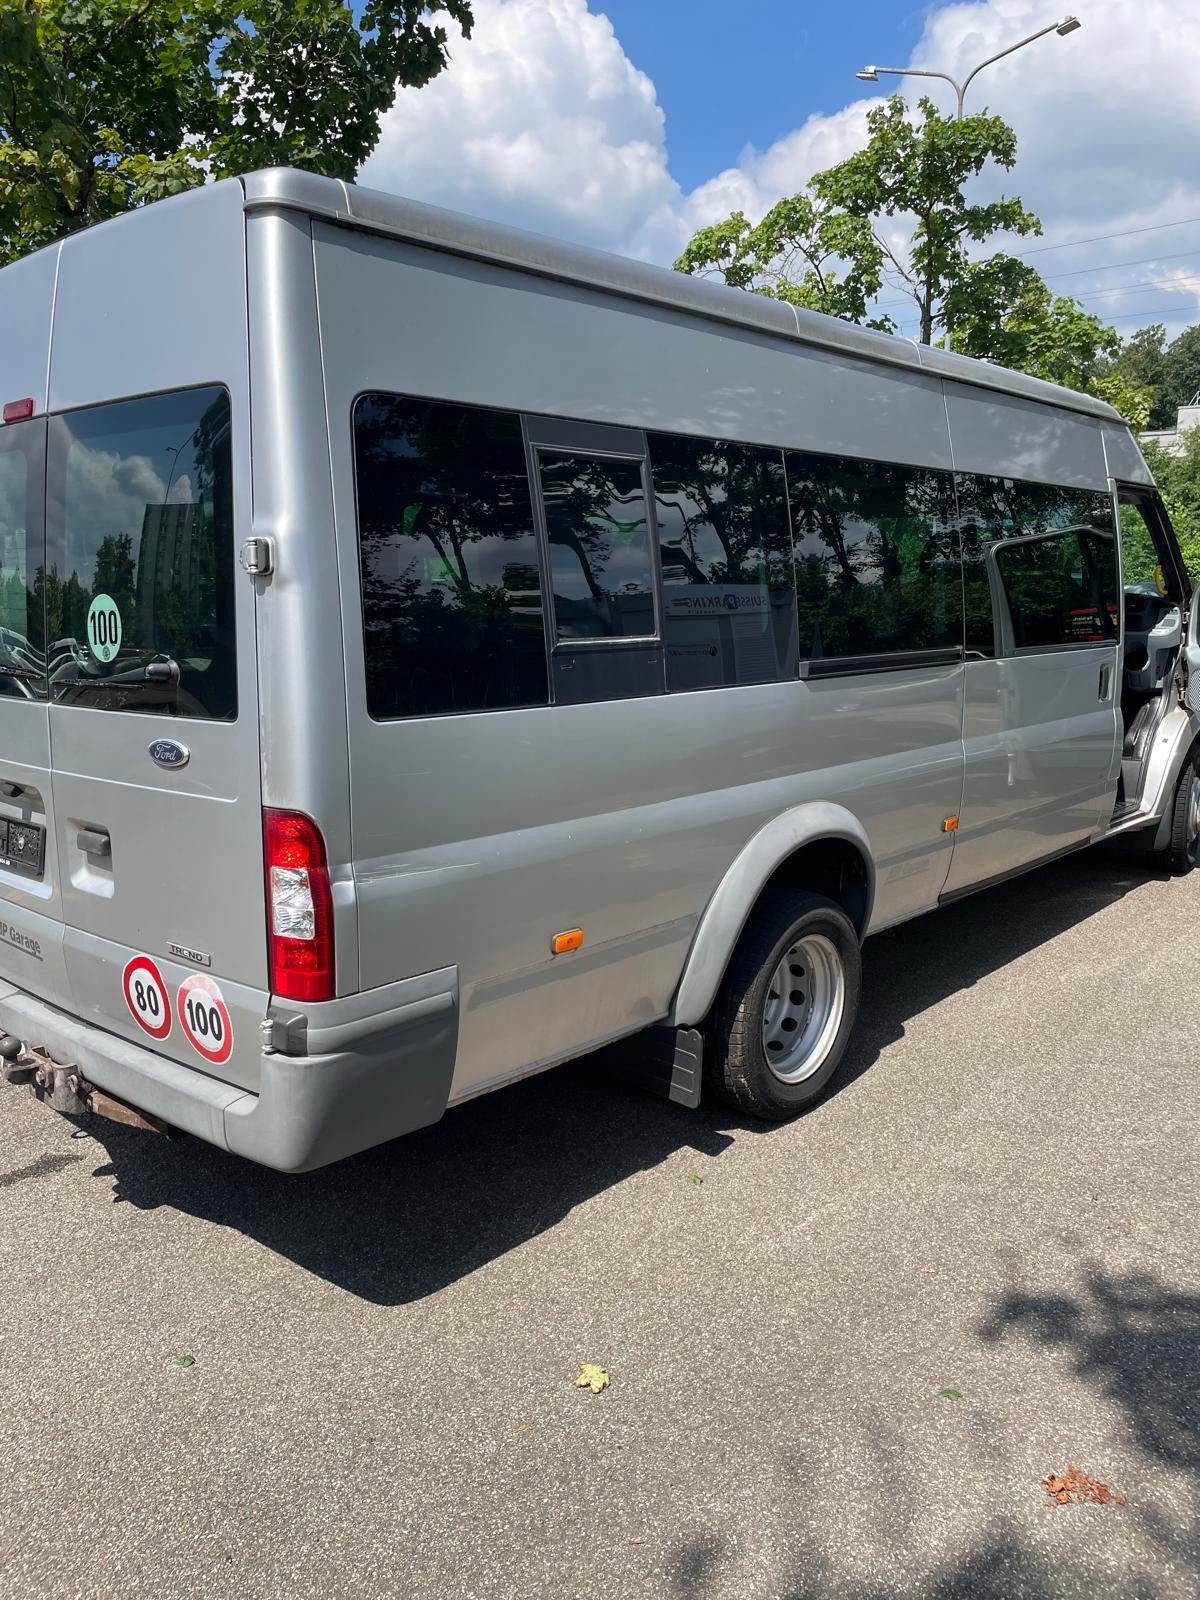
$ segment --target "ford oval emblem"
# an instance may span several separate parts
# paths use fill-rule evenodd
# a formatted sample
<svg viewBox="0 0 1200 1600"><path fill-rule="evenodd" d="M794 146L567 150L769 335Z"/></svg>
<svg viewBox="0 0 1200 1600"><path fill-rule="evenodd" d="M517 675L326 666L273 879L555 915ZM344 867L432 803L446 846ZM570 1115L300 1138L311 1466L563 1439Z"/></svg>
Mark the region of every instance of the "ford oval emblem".
<svg viewBox="0 0 1200 1600"><path fill-rule="evenodd" d="M150 756L160 766L170 769L178 769L186 765L190 758L190 752L187 747L174 740L165 738L152 741L148 748Z"/></svg>

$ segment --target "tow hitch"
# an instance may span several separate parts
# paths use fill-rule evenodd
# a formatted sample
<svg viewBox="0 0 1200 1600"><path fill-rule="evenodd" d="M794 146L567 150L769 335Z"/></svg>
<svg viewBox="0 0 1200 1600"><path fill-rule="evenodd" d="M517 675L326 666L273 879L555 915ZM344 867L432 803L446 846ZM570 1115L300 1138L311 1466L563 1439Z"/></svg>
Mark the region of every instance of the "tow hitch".
<svg viewBox="0 0 1200 1600"><path fill-rule="evenodd" d="M169 1135L172 1131L165 1122L126 1103L89 1083L76 1066L57 1062L44 1051L25 1045L13 1035L0 1036L0 1062L5 1080L11 1084L28 1085L36 1098L51 1109L68 1116L96 1115L147 1131Z"/></svg>

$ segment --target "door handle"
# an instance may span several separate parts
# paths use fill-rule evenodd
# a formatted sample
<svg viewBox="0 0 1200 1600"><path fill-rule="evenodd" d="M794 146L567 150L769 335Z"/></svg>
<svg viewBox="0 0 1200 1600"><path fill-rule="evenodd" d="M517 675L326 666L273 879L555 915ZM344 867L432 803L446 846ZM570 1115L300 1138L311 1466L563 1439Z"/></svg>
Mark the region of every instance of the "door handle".
<svg viewBox="0 0 1200 1600"><path fill-rule="evenodd" d="M80 829L76 836L76 842L79 849L86 854L101 857L111 856L111 838L107 831L96 829Z"/></svg>
<svg viewBox="0 0 1200 1600"><path fill-rule="evenodd" d="M1098 697L1101 702L1107 702L1109 695L1112 673L1112 665L1107 663L1100 667Z"/></svg>

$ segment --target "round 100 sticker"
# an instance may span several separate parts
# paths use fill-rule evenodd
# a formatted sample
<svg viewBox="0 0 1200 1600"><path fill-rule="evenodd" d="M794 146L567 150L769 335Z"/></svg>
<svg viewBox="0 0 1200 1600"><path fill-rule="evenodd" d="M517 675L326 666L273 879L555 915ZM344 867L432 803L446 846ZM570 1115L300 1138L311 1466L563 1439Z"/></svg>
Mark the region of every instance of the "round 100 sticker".
<svg viewBox="0 0 1200 1600"><path fill-rule="evenodd" d="M207 975L193 974L184 980L178 990L176 1003L182 1028L193 1048L206 1060L215 1065L224 1064L231 1056L233 1045L233 1030L229 1012L217 983Z"/></svg>
<svg viewBox="0 0 1200 1600"><path fill-rule="evenodd" d="M102 663L110 663L117 655L121 645L123 633L121 614L115 601L106 594L98 594L92 601L89 608L86 627L88 644L96 658Z"/></svg>
<svg viewBox="0 0 1200 1600"><path fill-rule="evenodd" d="M143 1030L156 1040L165 1039L170 1032L172 1024L171 1006L166 987L156 963L148 956L139 954L129 960L123 970L122 981L125 1000L134 1019Z"/></svg>

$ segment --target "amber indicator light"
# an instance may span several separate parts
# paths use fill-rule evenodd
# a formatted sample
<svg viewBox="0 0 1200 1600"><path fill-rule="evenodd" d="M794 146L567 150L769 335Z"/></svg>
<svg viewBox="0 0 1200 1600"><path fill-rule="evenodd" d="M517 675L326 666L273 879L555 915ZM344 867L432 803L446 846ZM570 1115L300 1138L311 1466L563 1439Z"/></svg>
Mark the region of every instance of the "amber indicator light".
<svg viewBox="0 0 1200 1600"><path fill-rule="evenodd" d="M583 930L579 927L559 933L554 936L551 942L552 952L557 955L577 950L582 946L584 938Z"/></svg>
<svg viewBox="0 0 1200 1600"><path fill-rule="evenodd" d="M951 833L957 830L959 826L959 818L955 816L945 818L942 825L943 832L947 833Z"/></svg>

